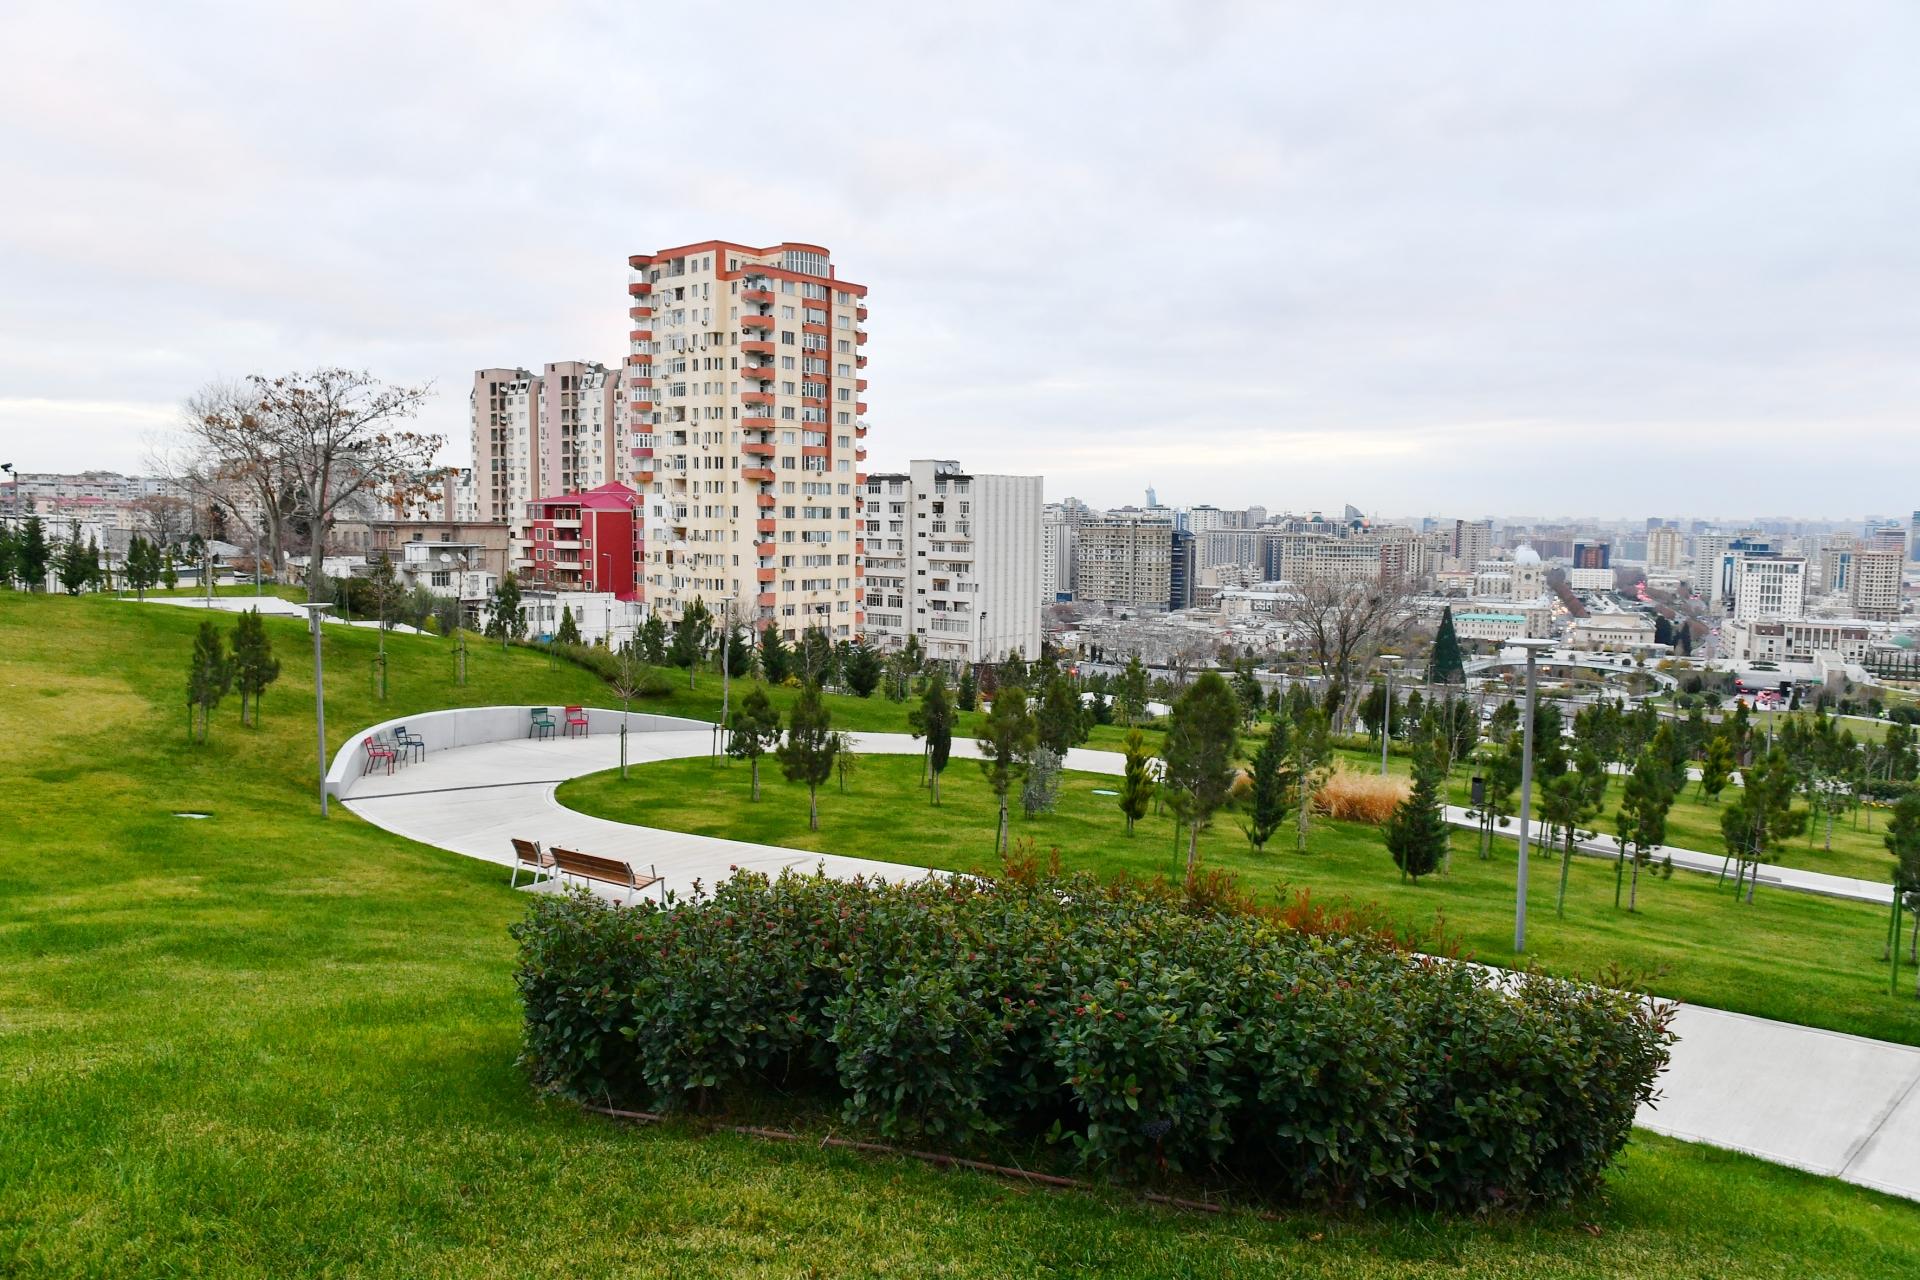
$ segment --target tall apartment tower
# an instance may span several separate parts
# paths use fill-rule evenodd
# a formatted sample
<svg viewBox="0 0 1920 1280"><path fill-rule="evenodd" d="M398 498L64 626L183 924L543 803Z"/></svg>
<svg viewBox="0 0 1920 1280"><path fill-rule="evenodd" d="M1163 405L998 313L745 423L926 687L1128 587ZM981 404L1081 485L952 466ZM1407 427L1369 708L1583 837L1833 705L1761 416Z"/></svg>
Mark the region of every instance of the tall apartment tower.
<svg viewBox="0 0 1920 1280"><path fill-rule="evenodd" d="M537 375L524 368L493 368L476 371L470 396L470 420L476 513L479 520L519 525L535 499L585 491L625 477L620 461L620 393L617 372L595 362L564 361L545 364Z"/></svg>
<svg viewBox="0 0 1920 1280"><path fill-rule="evenodd" d="M1853 612L1862 619L1885 621L1898 620L1901 611L1903 551L1884 547L1868 547L1854 550L1849 578L1849 595Z"/></svg>
<svg viewBox="0 0 1920 1280"><path fill-rule="evenodd" d="M817 625L833 638L852 638L865 630L864 561L859 512L865 456L865 287L838 278L826 248L794 242L759 248L715 240L630 256L627 433L631 482L645 497L646 597L672 621L698 596L713 610L760 629L771 623L790 641Z"/></svg>
<svg viewBox="0 0 1920 1280"><path fill-rule="evenodd" d="M1663 525L1647 530L1647 564L1652 569L1676 569L1681 561L1683 542L1682 533L1676 528Z"/></svg>
<svg viewBox="0 0 1920 1280"><path fill-rule="evenodd" d="M1079 530L1076 599L1124 607L1166 610L1172 591L1173 527L1170 520L1111 516L1082 522Z"/></svg>
<svg viewBox="0 0 1920 1280"><path fill-rule="evenodd" d="M1450 552L1464 570L1471 571L1483 560L1490 556L1492 545L1492 522L1455 519Z"/></svg>
<svg viewBox="0 0 1920 1280"><path fill-rule="evenodd" d="M954 460L914 460L908 473L873 474L867 477L863 502L868 639L883 650L896 651L915 635L929 659L955 663L998 662L1017 649L1026 658L1038 657L1041 641L1040 613L1042 477L968 473Z"/></svg>

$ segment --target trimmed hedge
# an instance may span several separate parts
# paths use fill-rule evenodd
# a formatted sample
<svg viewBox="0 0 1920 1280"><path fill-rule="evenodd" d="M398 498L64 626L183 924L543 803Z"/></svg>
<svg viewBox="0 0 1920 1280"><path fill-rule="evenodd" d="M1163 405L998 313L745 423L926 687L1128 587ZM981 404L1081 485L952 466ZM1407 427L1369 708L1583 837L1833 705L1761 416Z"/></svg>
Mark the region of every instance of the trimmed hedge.
<svg viewBox="0 0 1920 1280"><path fill-rule="evenodd" d="M1361 1205L1388 1200L1467 1210L1495 1203L1562 1203L1595 1191L1667 1059L1667 1010L1628 993L1410 956L1364 938L1307 936L1255 915L1195 913L1151 889L1078 877L1025 883L940 879L905 885L743 873L683 904L617 908L581 894L541 896L515 930L526 1019L525 1065L537 1083L579 1098L670 1110L707 1104L713 1091L773 1084L836 1100L847 1121L889 1137L928 1136L950 1148L1043 1136L1083 1167L1125 1177L1172 1171L1227 1174L1289 1199Z"/></svg>

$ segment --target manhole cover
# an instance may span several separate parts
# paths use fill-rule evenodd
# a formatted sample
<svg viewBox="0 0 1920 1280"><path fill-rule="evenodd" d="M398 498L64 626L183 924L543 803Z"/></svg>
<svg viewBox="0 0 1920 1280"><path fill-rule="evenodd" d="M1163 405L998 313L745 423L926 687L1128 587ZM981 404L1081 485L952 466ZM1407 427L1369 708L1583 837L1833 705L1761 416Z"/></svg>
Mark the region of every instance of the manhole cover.
<svg viewBox="0 0 1920 1280"><path fill-rule="evenodd" d="M184 819L202 820L209 819L212 815L204 812L176 811L173 816Z"/></svg>
<svg viewBox="0 0 1920 1280"><path fill-rule="evenodd" d="M1120 795L1118 791L1110 789L1094 788L1091 793L1095 795L1106 796L1115 796Z"/></svg>

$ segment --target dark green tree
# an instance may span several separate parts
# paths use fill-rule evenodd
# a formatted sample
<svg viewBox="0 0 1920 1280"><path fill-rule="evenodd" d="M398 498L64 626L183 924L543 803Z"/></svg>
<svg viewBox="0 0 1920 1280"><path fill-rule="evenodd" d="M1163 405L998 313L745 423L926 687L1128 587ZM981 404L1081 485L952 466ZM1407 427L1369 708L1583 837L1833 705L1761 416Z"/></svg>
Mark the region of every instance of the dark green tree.
<svg viewBox="0 0 1920 1280"><path fill-rule="evenodd" d="M232 667L222 635L210 618L199 624L190 663L187 690L190 740L201 742L206 740L212 712L228 691L232 680Z"/></svg>
<svg viewBox="0 0 1920 1280"><path fill-rule="evenodd" d="M1385 844L1403 879L1414 881L1439 869L1447 854L1452 831L1444 812L1445 771L1434 738L1426 735L1416 745L1413 758L1413 784L1410 793L1394 809L1383 829Z"/></svg>
<svg viewBox="0 0 1920 1280"><path fill-rule="evenodd" d="M1911 955L1920 952L1920 791L1910 791L1896 802L1884 835L1884 841L1895 862L1892 871L1893 897L1886 954L1893 964L1896 983L1899 964L1897 946L1901 910L1913 912L1916 916Z"/></svg>
<svg viewBox="0 0 1920 1280"><path fill-rule="evenodd" d="M769 621L763 629L760 637L759 658L762 673L769 684L778 685L784 682L793 671L794 653L784 641L776 623Z"/></svg>
<svg viewBox="0 0 1920 1280"><path fill-rule="evenodd" d="M1264 692L1257 676L1255 666L1251 659L1241 658L1233 664L1232 688L1240 711L1240 722L1243 728L1250 728L1258 717L1265 704Z"/></svg>
<svg viewBox="0 0 1920 1280"><path fill-rule="evenodd" d="M1489 741L1497 745L1505 746L1518 731L1520 716L1519 708L1513 699L1508 698L1497 707L1489 719L1486 735Z"/></svg>
<svg viewBox="0 0 1920 1280"><path fill-rule="evenodd" d="M1137 654L1133 654L1116 682L1115 699L1116 716L1122 724L1130 727L1141 723L1147 717L1147 707L1150 697L1150 683L1148 672Z"/></svg>
<svg viewBox="0 0 1920 1280"><path fill-rule="evenodd" d="M68 595L78 595L90 582L94 575L94 566L89 560L87 543L81 539L79 523L74 521L67 537L61 544L56 559L56 573L62 588Z"/></svg>
<svg viewBox="0 0 1920 1280"><path fill-rule="evenodd" d="M650 611L638 631L637 642L640 660L652 666L666 666L668 641L667 626L663 616L656 611Z"/></svg>
<svg viewBox="0 0 1920 1280"><path fill-rule="evenodd" d="M727 748L730 757L749 761L751 771L751 799L756 802L761 797L758 772L761 757L779 746L782 732L781 720L763 688L757 685L747 693L734 715Z"/></svg>
<svg viewBox="0 0 1920 1280"><path fill-rule="evenodd" d="M581 643L581 636L571 607L562 602L559 606L560 620L553 638L554 643L577 646Z"/></svg>
<svg viewBox="0 0 1920 1280"><path fill-rule="evenodd" d="M1700 791L1710 802L1717 803L1720 795L1729 784L1734 762L1734 751L1729 736L1724 733L1716 733L1708 741L1701 767Z"/></svg>
<svg viewBox="0 0 1920 1280"><path fill-rule="evenodd" d="M726 639L725 658L727 673L732 679L743 679L752 673L755 649L749 630L737 625L730 629Z"/></svg>
<svg viewBox="0 0 1920 1280"><path fill-rule="evenodd" d="M1444 607L1427 665L1426 678L1429 685L1464 685L1466 681L1464 661L1450 605Z"/></svg>
<svg viewBox="0 0 1920 1280"><path fill-rule="evenodd" d="M879 686L883 674L882 663L876 652L865 643L856 641L847 646L843 653L841 664L843 676L849 689L857 696L863 698L870 697Z"/></svg>
<svg viewBox="0 0 1920 1280"><path fill-rule="evenodd" d="M1146 815L1156 787L1151 771L1154 756L1139 728L1128 730L1123 742L1124 770L1118 803L1126 819L1128 836L1132 835L1137 821Z"/></svg>
<svg viewBox="0 0 1920 1280"><path fill-rule="evenodd" d="M949 760L955 719L955 712L942 675L936 671L928 680L919 704L909 711L908 722L913 736L924 740L927 766L931 787L931 802L936 806L940 803L939 790L940 777Z"/></svg>
<svg viewBox="0 0 1920 1280"><path fill-rule="evenodd" d="M1491 835L1496 826L1502 826L1514 814L1514 799L1522 771L1523 743L1510 737L1505 744L1488 755L1481 770L1483 798L1479 805L1468 811L1479 820L1481 833L1480 856L1483 861L1491 858Z"/></svg>
<svg viewBox="0 0 1920 1280"><path fill-rule="evenodd" d="M1333 751L1326 714L1309 698L1292 704L1289 738L1291 761L1291 774L1299 795L1296 807L1296 853L1306 853L1313 796L1324 782L1333 759Z"/></svg>
<svg viewBox="0 0 1920 1280"><path fill-rule="evenodd" d="M1747 903L1753 900L1759 869L1771 851L1776 850L1804 829L1807 813L1791 806L1798 787L1793 765L1783 749L1778 748L1754 760L1742 770L1743 784L1737 797L1722 810L1720 822L1727 859L1735 863L1734 891L1737 899L1744 892Z"/></svg>
<svg viewBox="0 0 1920 1280"><path fill-rule="evenodd" d="M777 750L783 774L788 781L806 783L809 794L809 830L818 831L817 787L831 776L841 739L832 731L830 715L817 684L809 683L803 686L790 711L786 739Z"/></svg>
<svg viewBox="0 0 1920 1280"><path fill-rule="evenodd" d="M510 572L500 578L490 600L485 634L490 638L500 638L504 650L509 641L520 637L525 631L525 614L522 604L522 596L516 577Z"/></svg>
<svg viewBox="0 0 1920 1280"><path fill-rule="evenodd" d="M712 616L701 597L696 596L686 607L674 630L668 656L673 665L686 669L688 676L688 689L693 690L698 662L705 651L712 628Z"/></svg>
<svg viewBox="0 0 1920 1280"><path fill-rule="evenodd" d="M11 525L0 525L0 589L13 589L19 581L19 556L20 534Z"/></svg>
<svg viewBox="0 0 1920 1280"><path fill-rule="evenodd" d="M1239 706L1228 684L1216 671L1203 672L1172 705L1163 753L1166 764L1166 784L1177 813L1188 825L1187 880L1191 884L1197 862L1199 833L1209 825L1213 815L1227 800L1234 780Z"/></svg>
<svg viewBox="0 0 1920 1280"><path fill-rule="evenodd" d="M1627 908L1630 913L1637 909L1637 883L1640 868L1651 860L1653 850L1664 844L1667 815L1674 801L1669 766L1650 745L1640 755L1626 781L1616 821L1617 842L1620 850L1616 871L1616 909L1619 904L1622 874L1629 860L1633 868Z"/></svg>
<svg viewBox="0 0 1920 1280"><path fill-rule="evenodd" d="M252 703L252 724L258 726L263 693L280 675L280 663L273 654L271 640L258 610L254 608L241 613L237 619L232 648L233 685L239 694L242 723L248 723L248 703Z"/></svg>
<svg viewBox="0 0 1920 1280"><path fill-rule="evenodd" d="M1037 729L1029 708L1026 690L1019 684L1003 685L997 690L975 740L983 753L978 763L998 799L998 816L995 854L1005 853L1007 838L1008 794L1023 778L1037 745Z"/></svg>
<svg viewBox="0 0 1920 1280"><path fill-rule="evenodd" d="M971 712L975 710L978 702L976 678L972 664L963 664L955 694L956 708L962 712Z"/></svg>
<svg viewBox="0 0 1920 1280"><path fill-rule="evenodd" d="M1267 736L1252 762L1250 784L1243 803L1246 818L1242 828L1255 851L1263 851L1266 843L1284 822L1289 809L1294 785L1289 723L1283 716L1275 716L1271 722Z"/></svg>
<svg viewBox="0 0 1920 1280"><path fill-rule="evenodd" d="M1544 780L1541 790L1541 817L1556 831L1561 848L1561 861L1556 909L1557 916L1563 917L1572 859L1585 825L1599 812L1600 802L1585 772L1571 771L1557 777ZM1597 758L1592 758L1594 764L1600 764Z"/></svg>
<svg viewBox="0 0 1920 1280"><path fill-rule="evenodd" d="M1088 717L1069 676L1063 671L1055 669L1047 679L1036 713L1036 731L1038 743L1052 751L1063 761L1070 749L1085 742L1089 732Z"/></svg>

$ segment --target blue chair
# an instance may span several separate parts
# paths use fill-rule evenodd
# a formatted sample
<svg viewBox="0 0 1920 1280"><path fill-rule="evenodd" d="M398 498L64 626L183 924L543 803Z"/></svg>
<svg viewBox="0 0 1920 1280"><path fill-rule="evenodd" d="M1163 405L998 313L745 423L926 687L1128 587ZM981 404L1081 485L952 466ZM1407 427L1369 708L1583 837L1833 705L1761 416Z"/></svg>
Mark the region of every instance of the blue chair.
<svg viewBox="0 0 1920 1280"><path fill-rule="evenodd" d="M422 736L409 733L404 726L394 726L393 737L397 749L404 752L417 753L418 758L423 759L427 749L427 744Z"/></svg>

